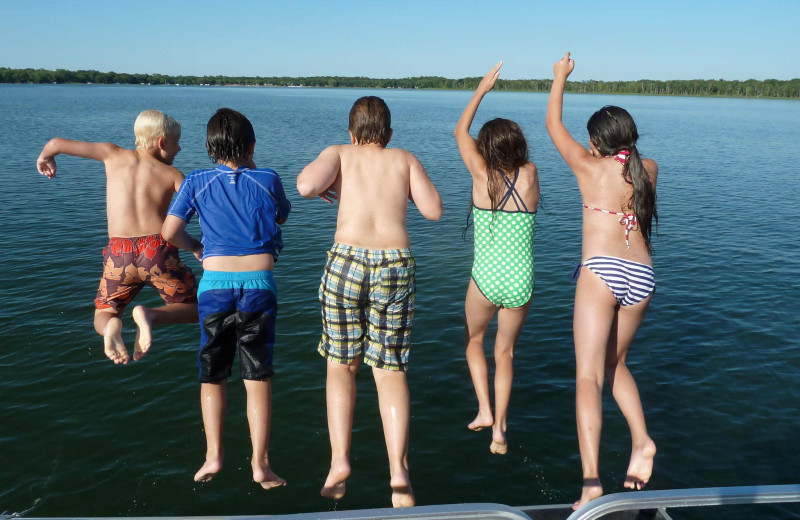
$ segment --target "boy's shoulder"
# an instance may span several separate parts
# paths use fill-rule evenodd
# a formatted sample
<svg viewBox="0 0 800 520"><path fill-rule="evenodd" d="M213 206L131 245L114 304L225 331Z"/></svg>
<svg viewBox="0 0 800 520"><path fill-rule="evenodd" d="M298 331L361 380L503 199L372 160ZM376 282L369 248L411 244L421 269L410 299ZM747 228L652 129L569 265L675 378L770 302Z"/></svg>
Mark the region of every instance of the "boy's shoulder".
<svg viewBox="0 0 800 520"><path fill-rule="evenodd" d="M280 182L280 176L274 169L266 167L247 168L240 170L234 170L221 165L216 167L204 168L195 170L186 175L185 180L191 183L198 184L202 184L210 182L220 176L229 176L233 178L239 175L247 175L258 178L257 180L265 179Z"/></svg>
<svg viewBox="0 0 800 520"><path fill-rule="evenodd" d="M246 172L250 172L254 174L258 174L277 177L280 178L279 174L274 169L267 167L257 167L255 168L250 168L244 171Z"/></svg>
<svg viewBox="0 0 800 520"><path fill-rule="evenodd" d="M376 148L359 145L348 144L344 145L334 145L328 148L336 150L341 156L354 155L359 155L376 154L383 157L386 160L391 160L395 161L402 160L416 161L417 159L413 153L405 149L393 147L391 148L388 147Z"/></svg>
<svg viewBox="0 0 800 520"><path fill-rule="evenodd" d="M197 181L209 178L211 178L216 175L220 175L224 173L221 169L214 167L209 168L202 168L194 170L189 173L185 177L187 181Z"/></svg>

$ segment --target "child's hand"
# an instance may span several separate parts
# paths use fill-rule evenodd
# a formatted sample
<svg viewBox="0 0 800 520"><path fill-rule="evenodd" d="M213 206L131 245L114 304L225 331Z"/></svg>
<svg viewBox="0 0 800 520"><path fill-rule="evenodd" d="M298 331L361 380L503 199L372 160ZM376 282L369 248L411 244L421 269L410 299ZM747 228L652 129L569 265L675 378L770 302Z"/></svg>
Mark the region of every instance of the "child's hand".
<svg viewBox="0 0 800 520"><path fill-rule="evenodd" d="M499 71L503 63L502 60L487 73L481 81L477 89L480 92L487 93L492 90L499 76Z"/></svg>
<svg viewBox="0 0 800 520"><path fill-rule="evenodd" d="M56 163L53 157L46 158L48 157L39 156L37 160L37 169L40 174L45 176L51 178L55 177L57 168Z"/></svg>
<svg viewBox="0 0 800 520"><path fill-rule="evenodd" d="M203 247L202 245L197 249L192 251L193 254L198 261L202 262Z"/></svg>
<svg viewBox="0 0 800 520"><path fill-rule="evenodd" d="M554 78L559 79L563 78L565 80L571 73L574 69L575 64L574 60L570 59L570 53L566 52L564 57L553 65Z"/></svg>
<svg viewBox="0 0 800 520"><path fill-rule="evenodd" d="M336 192L332 188L328 188L318 196L323 200L331 205L335 200L338 200L338 196Z"/></svg>

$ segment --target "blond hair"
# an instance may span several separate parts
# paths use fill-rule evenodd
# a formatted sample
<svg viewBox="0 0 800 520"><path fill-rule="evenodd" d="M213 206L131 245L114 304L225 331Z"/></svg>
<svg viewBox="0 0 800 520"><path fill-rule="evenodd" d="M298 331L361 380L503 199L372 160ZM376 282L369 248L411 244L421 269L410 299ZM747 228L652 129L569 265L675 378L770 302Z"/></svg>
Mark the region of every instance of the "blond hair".
<svg viewBox="0 0 800 520"><path fill-rule="evenodd" d="M181 126L176 120L160 111L153 109L148 109L140 113L136 119L134 126L135 142L136 148L151 149L157 147L158 139L162 137L175 137L180 138L181 132Z"/></svg>

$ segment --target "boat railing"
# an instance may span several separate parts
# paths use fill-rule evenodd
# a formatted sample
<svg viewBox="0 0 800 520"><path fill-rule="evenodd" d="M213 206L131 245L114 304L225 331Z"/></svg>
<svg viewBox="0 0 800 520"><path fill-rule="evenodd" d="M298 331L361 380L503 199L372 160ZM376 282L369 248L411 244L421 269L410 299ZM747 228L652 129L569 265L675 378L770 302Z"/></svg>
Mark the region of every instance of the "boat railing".
<svg viewBox="0 0 800 520"><path fill-rule="evenodd" d="M589 502L570 515L566 520L593 520L615 512L651 509L664 509L674 507L695 507L752 504L785 503L800 502L800 485L768 485L759 486L719 487L629 492L606 495Z"/></svg>
<svg viewBox="0 0 800 520"><path fill-rule="evenodd" d="M125 520L359 520L396 520L403 519L426 520L593 520L604 517L608 519L625 520L632 518L649 518L653 520L670 520L666 508L675 508L753 504L771 504L800 502L800 485L771 485L765 486L720 487L628 492L606 495L591 501L574 512L569 504L513 507L501 504L468 503L464 504L446 504L395 509L372 509L279 515L158 517L129 517ZM20 513L0 513L0 520L46 520L25 516L36 508L34 507ZM109 518L96 517L92 518L60 517L60 520L119 520L119 517Z"/></svg>

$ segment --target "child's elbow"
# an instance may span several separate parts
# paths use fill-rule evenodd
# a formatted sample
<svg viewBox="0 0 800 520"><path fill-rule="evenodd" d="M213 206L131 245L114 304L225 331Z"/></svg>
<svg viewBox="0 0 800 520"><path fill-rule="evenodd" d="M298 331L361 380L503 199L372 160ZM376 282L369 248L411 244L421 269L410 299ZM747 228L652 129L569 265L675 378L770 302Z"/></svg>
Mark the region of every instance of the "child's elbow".
<svg viewBox="0 0 800 520"><path fill-rule="evenodd" d="M161 232L161 236L166 242L174 243L177 234L174 226L169 225L169 216L166 218L168 219L162 226Z"/></svg>
<svg viewBox="0 0 800 520"><path fill-rule="evenodd" d="M174 243L175 235L172 231L165 228L162 228L161 235L163 239L167 242L172 243Z"/></svg>
<svg viewBox="0 0 800 520"><path fill-rule="evenodd" d="M310 199L316 197L317 194L314 191L313 187L310 182L303 178L301 173L297 180L297 189L299 193L303 198Z"/></svg>
<svg viewBox="0 0 800 520"><path fill-rule="evenodd" d="M423 216L428 220L433 221L439 221L443 214L443 206L441 200L439 200L438 204L432 206L428 210Z"/></svg>

